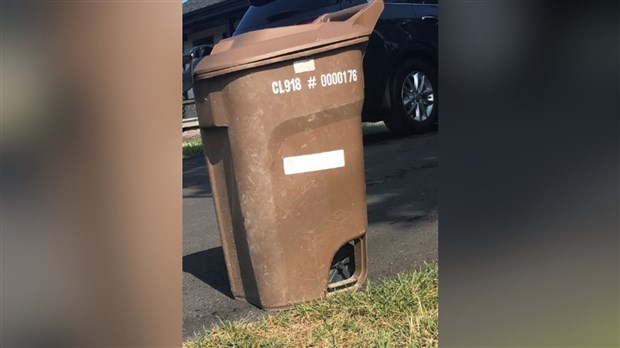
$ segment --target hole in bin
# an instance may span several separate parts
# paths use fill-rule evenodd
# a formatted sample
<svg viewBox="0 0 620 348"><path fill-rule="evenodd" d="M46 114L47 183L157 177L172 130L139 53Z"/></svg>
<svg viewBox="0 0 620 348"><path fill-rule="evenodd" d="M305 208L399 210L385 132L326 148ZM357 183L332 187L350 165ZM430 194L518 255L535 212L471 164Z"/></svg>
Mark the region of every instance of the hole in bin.
<svg viewBox="0 0 620 348"><path fill-rule="evenodd" d="M348 279L352 277L355 271L355 261L354 242L352 241L343 245L336 253L332 261L328 276L328 283L331 284L343 281Z"/></svg>

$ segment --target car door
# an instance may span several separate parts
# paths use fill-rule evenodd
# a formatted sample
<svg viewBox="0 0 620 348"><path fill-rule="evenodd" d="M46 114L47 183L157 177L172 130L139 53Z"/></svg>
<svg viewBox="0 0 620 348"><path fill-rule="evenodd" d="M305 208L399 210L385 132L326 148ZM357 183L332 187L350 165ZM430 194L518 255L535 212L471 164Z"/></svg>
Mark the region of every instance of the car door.
<svg viewBox="0 0 620 348"><path fill-rule="evenodd" d="M414 10L419 18L427 17L430 19L434 18L437 19L438 17L438 0L410 0L414 5ZM433 22L432 20L428 22Z"/></svg>
<svg viewBox="0 0 620 348"><path fill-rule="evenodd" d="M425 43L437 49L438 39L438 7L437 0L411 0L412 4L412 8L415 14L416 22L416 31L421 34L420 36L424 38Z"/></svg>

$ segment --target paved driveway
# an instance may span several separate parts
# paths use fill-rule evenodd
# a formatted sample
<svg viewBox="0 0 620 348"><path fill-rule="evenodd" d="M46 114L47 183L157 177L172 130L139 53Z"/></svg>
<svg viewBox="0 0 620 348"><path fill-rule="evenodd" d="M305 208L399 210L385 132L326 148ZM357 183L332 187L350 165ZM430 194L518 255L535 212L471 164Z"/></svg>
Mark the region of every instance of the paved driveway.
<svg viewBox="0 0 620 348"><path fill-rule="evenodd" d="M394 138L385 133L364 136L369 228L368 232L369 262L369 279L374 280L392 276L399 272L409 270L419 265L424 261L438 259L438 133L401 138ZM255 319L267 314L251 305L231 298L225 266L204 159L200 157L183 160L183 290L184 294L183 333L185 339L203 328L210 328L221 320Z"/></svg>

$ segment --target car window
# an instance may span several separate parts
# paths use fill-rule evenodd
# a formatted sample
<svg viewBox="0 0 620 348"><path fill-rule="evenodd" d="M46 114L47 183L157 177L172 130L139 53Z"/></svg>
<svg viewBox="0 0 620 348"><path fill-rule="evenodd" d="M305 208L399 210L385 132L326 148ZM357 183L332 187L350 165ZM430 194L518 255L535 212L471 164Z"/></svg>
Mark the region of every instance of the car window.
<svg viewBox="0 0 620 348"><path fill-rule="evenodd" d="M270 26L270 24L286 18L298 16L306 12L338 4L341 0L275 0L261 6L250 6L235 31L235 35L258 28Z"/></svg>

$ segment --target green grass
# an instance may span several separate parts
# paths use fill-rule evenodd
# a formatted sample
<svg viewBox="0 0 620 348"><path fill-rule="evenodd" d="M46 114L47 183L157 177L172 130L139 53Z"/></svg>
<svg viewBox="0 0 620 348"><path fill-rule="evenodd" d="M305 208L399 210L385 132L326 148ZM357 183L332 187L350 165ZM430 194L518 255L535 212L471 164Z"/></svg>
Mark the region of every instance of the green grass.
<svg viewBox="0 0 620 348"><path fill-rule="evenodd" d="M203 151L202 142L200 138L199 137L197 138L188 140L183 142L183 147L182 149L183 153L183 157L188 157L199 156L203 155Z"/></svg>
<svg viewBox="0 0 620 348"><path fill-rule="evenodd" d="M364 291L339 293L322 300L300 305L288 311L281 312L252 323L247 322L223 323L212 330L196 336L183 345L188 348L217 347L438 347L438 264L434 262L424 266L422 270L401 274L395 278L376 283L369 283Z"/></svg>
<svg viewBox="0 0 620 348"><path fill-rule="evenodd" d="M382 120L381 122L372 123L364 122L363 121L362 126L363 134L366 135L376 133L388 132L389 130Z"/></svg>
<svg viewBox="0 0 620 348"><path fill-rule="evenodd" d="M187 140L183 142L183 157L203 156L202 140L198 137ZM362 123L362 129L364 135L383 132L389 131L383 122L378 122L376 123Z"/></svg>

